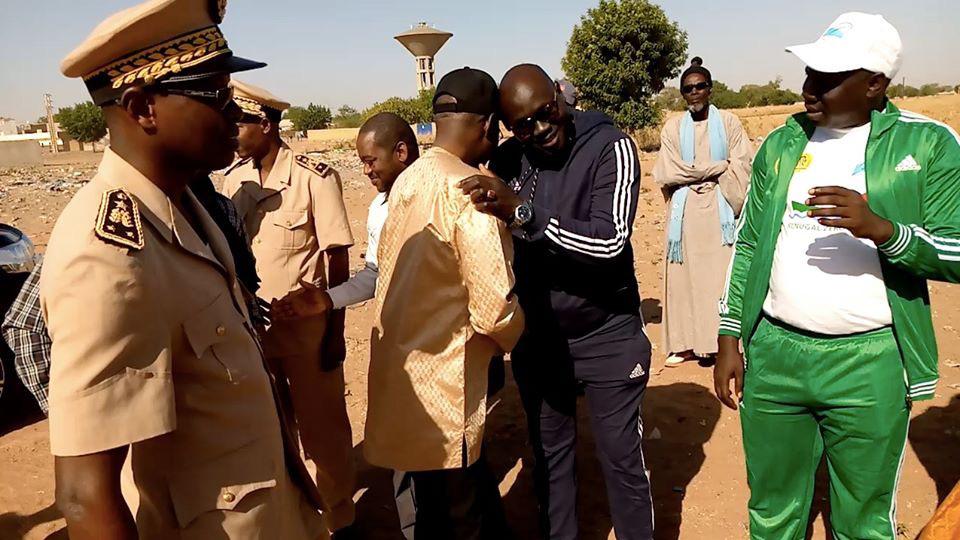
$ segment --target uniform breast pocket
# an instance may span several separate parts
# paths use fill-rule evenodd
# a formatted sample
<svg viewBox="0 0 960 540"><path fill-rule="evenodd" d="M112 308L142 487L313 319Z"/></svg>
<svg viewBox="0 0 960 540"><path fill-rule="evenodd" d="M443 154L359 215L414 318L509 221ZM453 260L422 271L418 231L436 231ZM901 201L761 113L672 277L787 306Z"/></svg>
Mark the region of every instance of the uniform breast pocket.
<svg viewBox="0 0 960 540"><path fill-rule="evenodd" d="M183 362L176 366L176 370L184 372L203 383L203 378L210 378L214 381L221 381L225 379L233 383L238 383L257 366L260 360L255 343L244 325L242 316L235 307L229 293L223 292L207 306L195 312L184 321L182 325L189 346L199 362Z"/></svg>
<svg viewBox="0 0 960 540"><path fill-rule="evenodd" d="M277 229L280 239L280 248L286 250L298 250L304 248L307 243L309 235L309 213L306 209L301 211L277 211L274 221L274 225Z"/></svg>

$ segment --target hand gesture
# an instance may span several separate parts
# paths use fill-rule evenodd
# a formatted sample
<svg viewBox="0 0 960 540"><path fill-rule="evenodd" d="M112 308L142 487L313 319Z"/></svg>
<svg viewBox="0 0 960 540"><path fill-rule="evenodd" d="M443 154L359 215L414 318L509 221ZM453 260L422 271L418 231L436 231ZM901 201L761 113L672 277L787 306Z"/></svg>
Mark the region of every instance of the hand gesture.
<svg viewBox="0 0 960 540"><path fill-rule="evenodd" d="M519 196L504 182L482 164L480 168L481 174L475 175L460 182L458 186L465 194L469 195L473 204L478 211L492 215L508 223L513 219L515 210L522 202Z"/></svg>
<svg viewBox="0 0 960 540"><path fill-rule="evenodd" d="M327 314L332 308L332 302L326 291L313 284L301 280L299 289L294 290L278 300L274 300L271 305L272 320L286 320Z"/></svg>
<svg viewBox="0 0 960 540"><path fill-rule="evenodd" d="M882 244L890 239L895 231L892 223L874 213L867 204L866 196L846 188L834 186L812 188L809 192L812 197L806 200L807 206L828 206L824 208L816 208L808 211L807 216L818 218L818 223L827 227L841 228L849 230L855 237L872 240L876 245Z"/></svg>

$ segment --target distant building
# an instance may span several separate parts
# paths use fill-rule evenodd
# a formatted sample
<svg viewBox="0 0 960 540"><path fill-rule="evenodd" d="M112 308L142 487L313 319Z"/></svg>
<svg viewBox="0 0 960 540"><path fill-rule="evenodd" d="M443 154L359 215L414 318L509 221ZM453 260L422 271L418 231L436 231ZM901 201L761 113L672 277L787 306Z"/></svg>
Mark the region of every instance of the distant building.
<svg viewBox="0 0 960 540"><path fill-rule="evenodd" d="M50 137L46 123L31 123L23 125L11 134L4 133L0 134L0 142L7 141L14 141L31 140L35 141L44 149L50 149ZM59 129L59 124L54 124L57 131L57 137L58 149L65 151L70 149L70 143L73 139L63 131Z"/></svg>
<svg viewBox="0 0 960 540"><path fill-rule="evenodd" d="M7 135L14 135L19 133L18 127L19 123L15 120L11 118L0 117L0 136Z"/></svg>

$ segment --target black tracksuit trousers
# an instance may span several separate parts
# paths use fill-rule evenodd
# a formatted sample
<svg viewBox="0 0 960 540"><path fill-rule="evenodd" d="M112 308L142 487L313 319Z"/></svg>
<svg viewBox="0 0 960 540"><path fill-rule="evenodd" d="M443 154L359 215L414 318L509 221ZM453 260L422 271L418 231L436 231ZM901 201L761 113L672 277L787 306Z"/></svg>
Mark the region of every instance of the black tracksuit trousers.
<svg viewBox="0 0 960 540"><path fill-rule="evenodd" d="M540 523L544 538L551 540L570 540L578 537L576 506L577 488L575 455L576 433L576 404L579 385L584 388L592 428L605 481L612 519L617 538L621 540L650 540L653 534L653 510L649 480L641 447L643 427L640 415L640 405L649 377L651 349L639 314L611 315L600 328L576 339L565 339L556 335L525 335L511 355L514 374L526 412L531 441L535 456L534 476L540 510Z"/></svg>

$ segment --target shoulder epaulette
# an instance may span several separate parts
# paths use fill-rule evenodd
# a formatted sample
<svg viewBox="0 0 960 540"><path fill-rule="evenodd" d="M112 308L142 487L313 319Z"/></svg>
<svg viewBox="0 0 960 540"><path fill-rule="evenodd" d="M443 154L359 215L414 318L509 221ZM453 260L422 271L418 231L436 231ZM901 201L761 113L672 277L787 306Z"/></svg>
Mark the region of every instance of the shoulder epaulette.
<svg viewBox="0 0 960 540"><path fill-rule="evenodd" d="M316 158L305 154L297 154L294 158L297 164L322 176L328 175L333 170L330 166Z"/></svg>
<svg viewBox="0 0 960 540"><path fill-rule="evenodd" d="M139 210L136 201L122 189L116 188L103 193L95 227L95 235L106 242L137 250L144 249L144 239Z"/></svg>
<svg viewBox="0 0 960 540"><path fill-rule="evenodd" d="M236 168L249 162L253 158L247 158L239 159L227 168L227 169L223 171L222 175L227 175L231 173Z"/></svg>

